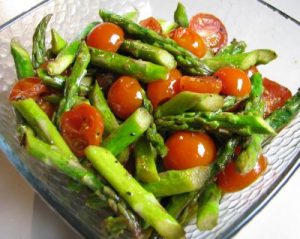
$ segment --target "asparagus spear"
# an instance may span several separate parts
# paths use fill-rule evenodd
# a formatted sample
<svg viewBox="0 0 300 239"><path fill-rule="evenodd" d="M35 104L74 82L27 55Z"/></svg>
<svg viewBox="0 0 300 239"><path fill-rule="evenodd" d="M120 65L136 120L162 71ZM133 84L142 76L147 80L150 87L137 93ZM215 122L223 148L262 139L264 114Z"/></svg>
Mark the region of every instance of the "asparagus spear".
<svg viewBox="0 0 300 239"><path fill-rule="evenodd" d="M246 136L250 135L254 133L261 134L270 134L274 135L275 133L269 124L261 117L256 116L252 115L239 115L227 112L188 112L178 115L161 117L156 119L156 123L159 130L197 130L202 129L217 130L228 133L235 133Z"/></svg>
<svg viewBox="0 0 300 239"><path fill-rule="evenodd" d="M157 181L160 179L157 170L155 162L156 160L157 155L156 151L152 146L150 142L146 139L146 138L142 137L136 142L134 149L135 161L135 176L138 181L146 183Z"/></svg>
<svg viewBox="0 0 300 239"><path fill-rule="evenodd" d="M91 63L95 65L111 71L126 75L130 75L139 79L141 82L146 83L157 80L165 80L168 75L168 70L166 67L154 64L150 62L139 60L137 60L111 52L100 50L101 49L90 48L91 58Z"/></svg>
<svg viewBox="0 0 300 239"><path fill-rule="evenodd" d="M275 52L271 50L264 49L260 49L258 50L254 50L250 52L231 55L227 54L222 54L211 58L207 58L203 59L204 64L205 64L213 70L214 72L223 67L227 66L231 66L236 67L242 70L246 70L248 69L252 66L262 64L266 64L275 59L277 56ZM193 73L193 69L189 72Z"/></svg>
<svg viewBox="0 0 300 239"><path fill-rule="evenodd" d="M92 104L101 114L104 121L104 131L107 135L111 133L119 127L119 123L110 109L107 103L101 88L99 86L97 82L95 82L95 84L90 94L90 100Z"/></svg>
<svg viewBox="0 0 300 239"><path fill-rule="evenodd" d="M80 83L85 75L86 73L86 69L90 61L90 57L89 50L85 42L83 41L80 46L79 51L74 64L71 74L66 80L65 91L64 93L65 97L61 102L55 117L56 117L56 122L58 123L62 114L72 108L75 102L75 97L78 96L79 91L80 87Z"/></svg>
<svg viewBox="0 0 300 239"><path fill-rule="evenodd" d="M219 187L214 183L209 183L205 188L200 197L199 202L197 217L197 225L198 229L203 231L212 229L216 226L218 222L219 210L219 204L222 194L222 193Z"/></svg>
<svg viewBox="0 0 300 239"><path fill-rule="evenodd" d="M103 141L102 146L109 150L115 156L122 152L124 149L134 142L146 131L150 124L152 120L151 115L143 108L139 108L128 118L114 131Z"/></svg>
<svg viewBox="0 0 300 239"><path fill-rule="evenodd" d="M137 214L138 214L143 218L161 234L164 238L179 238L184 236L184 231L178 222L169 215L152 194L145 190L126 170L118 161L110 151L100 147L94 146L88 146L85 151L87 158L91 161L93 165L100 173L120 194L129 204Z"/></svg>
<svg viewBox="0 0 300 239"><path fill-rule="evenodd" d="M191 109L195 111L215 111L223 106L223 97L219 95L215 94L207 94L197 93L186 91L181 92L165 103L161 105L156 109L155 116L157 118L170 115L176 115L181 114Z"/></svg>
<svg viewBox="0 0 300 239"><path fill-rule="evenodd" d="M231 111L235 109L246 99L248 98L246 97L241 97L231 96L229 95L224 98L224 104L222 108L222 111Z"/></svg>
<svg viewBox="0 0 300 239"><path fill-rule="evenodd" d="M170 53L165 50L142 42L137 40L125 40L122 44L120 49L125 52L127 52L134 56L136 58L141 59L155 63L166 67L170 69L176 68L176 62L174 58Z"/></svg>
<svg viewBox="0 0 300 239"><path fill-rule="evenodd" d="M151 30L143 27L119 15L105 11L106 10L100 10L99 13L100 17L105 21L111 22L116 24L120 26L128 33L140 39L149 44L154 45L166 50L172 54L175 58L178 64L183 67L189 67L193 69L194 73L202 75L208 75L212 73L211 69L207 66L197 57L187 50L181 47L174 41L172 39L166 38Z"/></svg>
<svg viewBox="0 0 300 239"><path fill-rule="evenodd" d="M38 76L42 81L45 85L58 89L63 89L64 87L65 81L65 77L61 76L62 75L53 76L49 76L47 73L46 69L42 67L40 67L36 69L36 71Z"/></svg>
<svg viewBox="0 0 300 239"><path fill-rule="evenodd" d="M262 143L264 138L260 135L254 134L249 136L246 142L243 143L242 147L242 151L235 162L235 164L238 170L243 173L247 173L254 168L262 151ZM244 114L250 114L257 115L263 117L264 109L264 103L261 98L264 90L262 77L259 73L255 73L251 78L252 85L252 89L248 100L246 103Z"/></svg>
<svg viewBox="0 0 300 239"><path fill-rule="evenodd" d="M51 50L52 52L57 55L58 54L66 47L67 43L55 29L51 29L51 47L52 45Z"/></svg>
<svg viewBox="0 0 300 239"><path fill-rule="evenodd" d="M76 158L56 128L46 114L37 104L33 99L29 98L29 99L14 101L12 103L14 107L18 110L27 122L35 131L38 135L49 143L49 144L57 146L64 154L71 158Z"/></svg>
<svg viewBox="0 0 300 239"><path fill-rule="evenodd" d="M38 68L44 61L46 56L46 50L45 41L46 29L49 22L52 16L52 14L48 14L43 18L36 28L36 29L33 36L33 40L32 57L32 63L34 67L34 68Z"/></svg>
<svg viewBox="0 0 300 239"><path fill-rule="evenodd" d="M162 28L162 32L165 36L166 35L179 26L178 25L178 24L174 22L170 21L167 21L162 19L158 19L159 22Z"/></svg>
<svg viewBox="0 0 300 239"><path fill-rule="evenodd" d="M237 41L235 38L230 44L226 46L221 49L220 50L217 54L217 56L228 55L234 55L239 54L244 52L247 46L245 42L243 41Z"/></svg>
<svg viewBox="0 0 300 239"><path fill-rule="evenodd" d="M177 8L176 9L174 13L174 21L180 26L186 28L189 26L189 22L185 7L181 2L178 2Z"/></svg>
<svg viewBox="0 0 300 239"><path fill-rule="evenodd" d="M104 184L98 176L91 171L83 167L76 158L71 158L66 154L61 151L61 149L56 146L50 145L46 143L35 137L28 127L24 126L20 128L20 132L23 137L23 143L28 153L38 160L39 160L52 167L60 171L69 177L85 185L95 192L95 193L102 202L108 206L116 213L121 216L123 220L125 220L128 227L134 234L137 238L141 238L141 229L138 221L136 217L130 209L128 209L126 203L108 186Z"/></svg>
<svg viewBox="0 0 300 239"><path fill-rule="evenodd" d="M11 53L13 57L16 69L16 71L18 79L34 76L35 74L31 61L30 57L28 53L25 48L23 48L21 44L15 39L12 39L10 45Z"/></svg>
<svg viewBox="0 0 300 239"><path fill-rule="evenodd" d="M96 21L89 23L79 34L75 39L76 40L82 40L86 38L87 36L91 31L94 27L100 23L99 21Z"/></svg>
<svg viewBox="0 0 300 239"><path fill-rule="evenodd" d="M145 184L142 185L146 190L152 193L157 197L162 197L174 195L194 191L200 189L204 185L205 181L209 178L210 172L210 168L206 166L201 166L183 170L171 170L163 172L159 174L159 181L156 181Z"/></svg>

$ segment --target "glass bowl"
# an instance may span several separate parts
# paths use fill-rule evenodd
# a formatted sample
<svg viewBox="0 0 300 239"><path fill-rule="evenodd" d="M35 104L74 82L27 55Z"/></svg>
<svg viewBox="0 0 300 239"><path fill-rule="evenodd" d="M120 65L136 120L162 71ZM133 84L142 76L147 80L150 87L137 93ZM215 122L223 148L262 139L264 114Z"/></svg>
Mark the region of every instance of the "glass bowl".
<svg viewBox="0 0 300 239"><path fill-rule="evenodd" d="M71 225L86 238L105 238L106 234L101 226L101 221L109 212L103 209L94 210L85 206L85 202L90 193L87 191L83 193L77 193L68 187L69 181L65 176L32 158L19 145L16 133L16 117L13 109L7 100L9 92L16 79L15 69L9 48L10 38L18 38L27 49L31 49L33 30L42 17L49 13L54 14L50 25L63 35L66 39L70 40L87 24L92 21L99 20L98 9L103 8L119 13L128 12L136 8L140 10L140 19L152 15L156 17L171 20L177 4L176 0L163 1L163 8L161 0L123 0L119 1L113 0L59 0L55 1L45 1L29 11L0 27L0 76L1 80L0 89L0 148L7 156L9 160L43 198ZM256 0L241 1L237 0L214 0L190 1L182 1L186 7L190 17L199 12L206 12L211 13L219 17L227 28L229 35L229 40L235 38L246 41L249 50L257 48L269 48L275 50L279 55L278 59L266 66L260 68L264 75L289 87L294 94L300 84L298 80L300 73L299 61L300 49L300 38L299 23L260 1ZM225 195L221 203L220 217L218 226L209 232L199 232L192 221L186 228L187 238L228 238L232 236L254 216L276 193L299 166L300 134L300 115L264 147L264 153L268 159L269 165L267 172L257 181L249 187L237 193Z"/></svg>

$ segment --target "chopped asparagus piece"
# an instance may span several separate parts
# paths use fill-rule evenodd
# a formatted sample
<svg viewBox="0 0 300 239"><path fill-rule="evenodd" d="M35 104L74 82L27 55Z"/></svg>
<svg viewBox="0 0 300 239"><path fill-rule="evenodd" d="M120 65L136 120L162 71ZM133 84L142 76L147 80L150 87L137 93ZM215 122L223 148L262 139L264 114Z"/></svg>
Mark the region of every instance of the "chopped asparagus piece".
<svg viewBox="0 0 300 239"><path fill-rule="evenodd" d="M52 45L51 50L52 52L57 55L58 54L66 47L67 43L62 37L55 29L51 29L51 37L52 35L51 42L51 47Z"/></svg>

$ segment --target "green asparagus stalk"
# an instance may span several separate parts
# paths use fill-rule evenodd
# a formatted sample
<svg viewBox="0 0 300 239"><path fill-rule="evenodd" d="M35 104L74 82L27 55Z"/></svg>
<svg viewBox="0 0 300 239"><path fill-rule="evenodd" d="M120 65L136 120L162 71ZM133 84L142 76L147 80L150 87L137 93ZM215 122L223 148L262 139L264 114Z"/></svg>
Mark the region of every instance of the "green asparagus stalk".
<svg viewBox="0 0 300 239"><path fill-rule="evenodd" d="M174 22L170 21L167 21L162 19L158 19L159 22L162 28L162 32L165 36L166 35L179 26L178 25L178 24Z"/></svg>
<svg viewBox="0 0 300 239"><path fill-rule="evenodd" d="M54 168L60 171L69 177L85 185L95 192L95 193L102 202L110 207L113 211L119 215L125 220L128 227L138 239L141 237L141 229L138 221L136 217L131 210L127 208L127 206L123 200L109 187L103 183L99 177L91 171L83 167L76 158L71 158L67 155L62 152L60 148L55 145L50 145L46 143L35 137L28 127L24 126L20 128L20 130L23 137L23 143L28 153L37 159Z"/></svg>
<svg viewBox="0 0 300 239"><path fill-rule="evenodd" d="M89 33L90 33L92 29L100 23L99 21L96 21L89 23L79 34L75 39L76 40L82 40L86 38Z"/></svg>
<svg viewBox="0 0 300 239"><path fill-rule="evenodd" d="M132 21L136 22L138 20L139 14L139 12L136 8L134 11L128 12L122 15L124 16L124 17Z"/></svg>
<svg viewBox="0 0 300 239"><path fill-rule="evenodd" d="M168 101L158 107L155 113L155 117L157 118L165 116L181 114L189 110L193 109L193 111L215 111L221 108L223 104L223 97L219 95L215 94L204 94L191 92L187 91L183 91L178 94Z"/></svg>
<svg viewBox="0 0 300 239"><path fill-rule="evenodd" d="M91 63L95 65L111 71L126 75L130 75L139 79L141 82L146 83L157 80L165 80L168 75L168 70L166 67L154 64L150 62L140 60L136 60L129 57L123 56L116 53L104 51L99 49L90 48L91 56Z"/></svg>
<svg viewBox="0 0 300 239"><path fill-rule="evenodd" d="M235 38L230 44L222 48L217 54L217 56L228 55L234 55L242 53L244 53L245 50L247 46L245 42L243 41L237 41Z"/></svg>
<svg viewBox="0 0 300 239"><path fill-rule="evenodd" d="M46 55L46 50L45 41L46 29L49 22L52 16L52 14L48 14L43 18L36 28L36 29L33 36L33 40L32 57L32 63L34 67L34 68L38 68L42 63L44 63Z"/></svg>
<svg viewBox="0 0 300 239"><path fill-rule="evenodd" d="M137 180L144 183L148 183L161 180L160 179L157 170L155 161L156 161L157 154L156 151L151 144L146 138L142 137L136 142L134 149L135 161L135 176Z"/></svg>
<svg viewBox="0 0 300 239"><path fill-rule="evenodd" d="M53 76L49 76L45 68L41 67L40 67L36 69L36 71L38 76L42 81L45 85L58 89L63 89L64 87L65 81L65 77L64 77L60 75Z"/></svg>
<svg viewBox="0 0 300 239"><path fill-rule="evenodd" d="M275 59L277 56L275 52L271 50L263 49L258 49L260 50L255 50L250 52L231 55L227 54L218 55L214 57L210 58L203 59L204 64L205 64L213 70L214 72L223 67L229 66L233 66L238 68L242 70L246 70L255 65L266 64ZM189 72L193 73L193 70Z"/></svg>
<svg viewBox="0 0 300 239"><path fill-rule="evenodd" d="M105 219L103 224L104 224L105 231L107 232L108 236L108 238L119 238L124 232L127 228L126 221L124 217L118 216L116 217L110 216Z"/></svg>
<svg viewBox="0 0 300 239"><path fill-rule="evenodd" d="M81 43L81 40L75 40L69 44L58 54L56 58L48 63L46 68L49 75L52 76L59 75L64 71L72 64L76 57L77 52Z"/></svg>
<svg viewBox="0 0 300 239"><path fill-rule="evenodd" d="M79 91L81 82L86 73L86 69L90 61L90 57L89 50L85 42L83 41L80 46L79 51L74 64L71 74L66 80L65 91L64 93L65 97L61 102L59 106L58 110L56 114L56 122L59 123L59 120L62 114L72 108L75 102L76 96L78 96Z"/></svg>
<svg viewBox="0 0 300 239"><path fill-rule="evenodd" d="M122 152L126 148L131 144L137 140L148 128L152 120L151 115L143 108L139 108L128 118L114 131L103 141L102 146L110 151L115 156Z"/></svg>
<svg viewBox="0 0 300 239"><path fill-rule="evenodd" d="M85 151L87 157L92 163L95 168L120 194L128 203L136 213L140 215L147 222L157 230L159 234L166 238L180 238L184 235L184 231L178 222L167 213L154 196L143 188L126 170L118 161L110 151L104 148L93 146L88 146Z"/></svg>
<svg viewBox="0 0 300 239"><path fill-rule="evenodd" d="M51 29L51 49L52 53L56 54L56 55L58 54L66 47L67 43L62 37L55 29Z"/></svg>
<svg viewBox="0 0 300 239"><path fill-rule="evenodd" d="M183 170L171 170L163 172L159 174L159 179L160 180L148 183L142 185L148 191L152 193L157 197L162 197L174 195L199 190L204 184L209 177L210 173L210 168L206 166L201 166Z"/></svg>
<svg viewBox="0 0 300 239"><path fill-rule="evenodd" d="M224 104L222 108L222 111L234 111L234 109L236 109L243 101L247 99L247 97L241 97L231 96L229 95L224 98Z"/></svg>
<svg viewBox="0 0 300 239"><path fill-rule="evenodd" d="M189 26L189 22L185 7L181 2L178 2L177 8L176 9L174 13L174 21L180 26L186 28Z"/></svg>
<svg viewBox="0 0 300 239"><path fill-rule="evenodd" d="M236 134L248 136L254 133L261 134L270 134L274 136L275 132L272 128L262 117L251 115L239 115L227 112L189 112L178 115L161 117L156 119L156 124L159 130L169 131L170 130L197 130L202 129L217 130L226 133L236 133Z"/></svg>
<svg viewBox="0 0 300 239"><path fill-rule="evenodd" d="M52 104L53 105L58 106L63 97L62 95L58 94L49 94L51 95L47 95L43 97L44 100Z"/></svg>
<svg viewBox="0 0 300 239"><path fill-rule="evenodd" d="M76 158L56 128L46 114L37 104L33 99L29 98L29 99L14 101L12 103L14 107L18 110L30 126L34 129L37 134L47 142L52 145L54 145L60 149L64 154L71 158Z"/></svg>
<svg viewBox="0 0 300 239"><path fill-rule="evenodd" d="M255 166L257 162L262 151L262 144L264 137L256 134L252 134L242 145L242 151L235 162L237 169L242 173L247 173L252 170ZM262 100L262 96L264 89L263 84L263 80L261 74L255 73L251 78L252 85L252 89L248 100L246 103L244 114L250 114L257 115L263 117L264 109L264 103Z"/></svg>
<svg viewBox="0 0 300 239"><path fill-rule="evenodd" d="M176 64L177 64L173 56L167 51L162 49L142 42L137 40L125 40L122 44L120 49L125 52L127 52L134 56L136 58L141 59L155 63L166 67L170 69L176 68Z"/></svg>
<svg viewBox="0 0 300 239"><path fill-rule="evenodd" d="M222 194L221 189L214 183L209 183L205 188L200 197L199 202L197 217L197 228L202 231L211 230L216 226L218 222L219 212L219 204Z"/></svg>
<svg viewBox="0 0 300 239"><path fill-rule="evenodd" d="M107 103L103 93L97 82L95 82L95 84L90 94L90 100L93 106L100 112L102 117L104 121L104 130L105 134L109 134L111 133L119 127L119 123L110 109Z"/></svg>
<svg viewBox="0 0 300 239"><path fill-rule="evenodd" d="M156 149L158 153L161 157L165 157L167 154L168 149L167 148L164 143L164 139L163 138L157 130L156 124L153 122L152 121L149 127L146 132L146 138L151 142L152 146Z"/></svg>
<svg viewBox="0 0 300 239"><path fill-rule="evenodd" d="M154 45L161 48L166 50L172 54L175 58L178 64L183 67L188 67L192 68L195 74L199 75L208 75L212 73L211 69L207 66L197 57L193 54L187 50L181 47L174 41L172 39L166 38L151 30L145 28L119 15L105 11L106 10L100 10L99 13L100 17L105 21L111 22L116 24L120 26L128 33L140 39L149 44Z"/></svg>
<svg viewBox="0 0 300 239"><path fill-rule="evenodd" d="M16 71L18 79L26 78L27 77L31 77L35 75L35 74L31 61L30 57L28 53L25 48L23 48L21 44L15 39L12 39L10 45L11 53L13 57L16 69Z"/></svg>

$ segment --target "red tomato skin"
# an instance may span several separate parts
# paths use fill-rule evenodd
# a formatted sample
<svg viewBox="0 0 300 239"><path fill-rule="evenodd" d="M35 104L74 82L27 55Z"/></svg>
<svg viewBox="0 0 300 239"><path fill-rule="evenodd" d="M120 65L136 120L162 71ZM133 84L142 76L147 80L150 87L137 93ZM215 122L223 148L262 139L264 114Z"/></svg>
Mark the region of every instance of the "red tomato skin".
<svg viewBox="0 0 300 239"><path fill-rule="evenodd" d="M76 106L71 109L71 110L64 113L61 118L61 129L62 135L71 149L77 157L84 157L84 149L89 145L100 145L102 140L102 136L104 129L104 125L103 120L101 115L94 107L84 103L81 104Z"/></svg>
<svg viewBox="0 0 300 239"><path fill-rule="evenodd" d="M36 98L42 94L47 92L48 90L47 88L38 77L29 77L20 80L17 82L11 91L9 98L10 101L19 100L19 99Z"/></svg>
<svg viewBox="0 0 300 239"><path fill-rule="evenodd" d="M218 77L222 82L222 88L221 93L227 95L231 95L241 97L248 96L251 91L251 82L249 78L245 72L239 69L230 67L222 67L224 68L220 68L217 72L215 72L214 76Z"/></svg>
<svg viewBox="0 0 300 239"><path fill-rule="evenodd" d="M94 28L89 34L86 39L87 43L88 46L111 52L115 52L117 51L124 40L124 31L120 27L115 24L107 22L104 22L94 27Z"/></svg>
<svg viewBox="0 0 300 239"><path fill-rule="evenodd" d="M142 105L143 98L142 95L142 88L139 83L135 78L128 76L122 76L115 81L110 88L108 92L108 103L113 112L121 119L125 119L128 117L136 110Z"/></svg>
<svg viewBox="0 0 300 239"><path fill-rule="evenodd" d="M189 27L200 35L204 41L207 47L211 49L214 53L217 53L221 48L227 44L228 39L228 35L225 27L221 20L214 16L214 15L203 13L199 13L192 17L190 21Z"/></svg>
<svg viewBox="0 0 300 239"><path fill-rule="evenodd" d="M207 50L207 48L204 42L201 37L195 32L192 29L179 27L174 30L170 33L170 37L175 41L182 47L188 50L198 57L201 58L206 54Z"/></svg>
<svg viewBox="0 0 300 239"><path fill-rule="evenodd" d="M263 81L264 89L263 96L263 100L264 100L266 105L265 106L264 116L266 117L270 114L275 110L283 106L288 99L292 97L292 95L291 91L287 88L273 81L266 78L264 78Z"/></svg>
<svg viewBox="0 0 300 239"><path fill-rule="evenodd" d="M254 169L252 170L248 173L243 175L244 174L239 173L235 167L234 161L231 161L225 168L225 170L217 175L217 182L218 186L222 189L223 192L228 192L228 193L240 191L248 186L258 179L266 170L267 166L267 161L265 157L261 155Z"/></svg>
<svg viewBox="0 0 300 239"><path fill-rule="evenodd" d="M160 23L153 17L150 17L140 21L139 24L144 27L148 29L152 30L160 34L162 33L162 28Z"/></svg>
<svg viewBox="0 0 300 239"><path fill-rule="evenodd" d="M180 91L190 91L198 93L211 93L218 94L221 92L222 88L222 81L218 79L218 78L214 76L196 77L186 76L184 76L180 78Z"/></svg>
<svg viewBox="0 0 300 239"><path fill-rule="evenodd" d="M198 166L204 166L208 165L215 159L216 153L216 147L212 139L207 134L203 133L184 131L177 131L166 140L166 145L168 149L168 154L164 157L163 162L166 169L171 170L171 169L178 170L186 169L191 168Z"/></svg>
<svg viewBox="0 0 300 239"><path fill-rule="evenodd" d="M170 99L174 96L179 93L179 80L181 76L181 75L180 71L176 69L172 69L169 74L167 80L160 80L152 82L147 85L147 95L152 104L155 110L157 106L165 102Z"/></svg>

